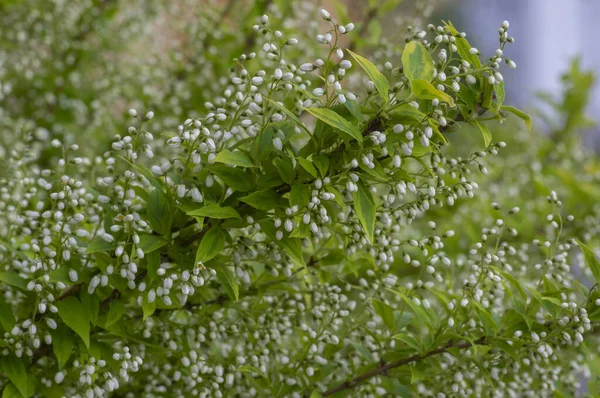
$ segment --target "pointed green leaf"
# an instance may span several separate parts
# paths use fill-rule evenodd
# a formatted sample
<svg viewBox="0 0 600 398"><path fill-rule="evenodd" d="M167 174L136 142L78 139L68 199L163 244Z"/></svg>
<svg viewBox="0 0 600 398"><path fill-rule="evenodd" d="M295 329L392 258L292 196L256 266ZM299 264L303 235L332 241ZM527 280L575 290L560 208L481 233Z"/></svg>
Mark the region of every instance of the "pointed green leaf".
<svg viewBox="0 0 600 398"><path fill-rule="evenodd" d="M523 120L525 123L529 131L531 131L531 120L530 116L518 109L511 106L503 105L502 104L501 109L509 112L512 113Z"/></svg>
<svg viewBox="0 0 600 398"><path fill-rule="evenodd" d="M217 274L217 277L221 284L224 286L231 298L238 302L239 298L239 285L230 269L226 266L219 262L219 263L214 266L213 267Z"/></svg>
<svg viewBox="0 0 600 398"><path fill-rule="evenodd" d="M194 216L205 217L215 219L223 219L234 218L241 219L240 215L234 208L229 206L223 207L216 203L212 203L206 205L201 208L190 211L185 214L190 216Z"/></svg>
<svg viewBox="0 0 600 398"><path fill-rule="evenodd" d="M487 148L492 141L492 134L488 128L484 125L480 123L476 120L475 123L479 129L481 133L484 140L484 144L486 148Z"/></svg>
<svg viewBox="0 0 600 398"><path fill-rule="evenodd" d="M255 167L250 158L244 153L240 151L230 151L227 149L223 149L225 150L220 151L214 159L215 162L239 166L244 167Z"/></svg>
<svg viewBox="0 0 600 398"><path fill-rule="evenodd" d="M402 63L406 77L412 82L416 80L423 80L427 82L431 82L434 75L435 65L430 54L423 44L417 41L412 41L407 43L402 54Z"/></svg>
<svg viewBox="0 0 600 398"><path fill-rule="evenodd" d="M376 67L372 62L365 58L355 53L350 50L345 50L351 54L351 55L367 74L369 78L373 82L383 101L386 104L389 100L389 84L387 79Z"/></svg>
<svg viewBox="0 0 600 398"><path fill-rule="evenodd" d="M376 213L376 206L374 202L370 190L361 182L358 183L358 191L353 192L353 196L355 211L370 243L373 243Z"/></svg>
<svg viewBox="0 0 600 398"><path fill-rule="evenodd" d="M313 135L312 134L309 129L305 126L293 112L284 106L277 102L270 99L269 98L269 102L273 105L279 110L283 112L287 117L299 127L309 134L311 136Z"/></svg>
<svg viewBox="0 0 600 398"><path fill-rule="evenodd" d="M287 237L289 238L284 238L278 242L284 249L287 254L289 255L293 262L302 267L306 266L303 256L302 248L301 244L301 240L297 238L293 238Z"/></svg>
<svg viewBox="0 0 600 398"><path fill-rule="evenodd" d="M211 166L210 171L212 172L223 181L223 183L230 187L233 191L246 192L252 190L252 177L241 168L236 168L221 164Z"/></svg>
<svg viewBox="0 0 600 398"><path fill-rule="evenodd" d="M455 38L454 44L456 45L458 53L462 59L470 63L473 68L477 70L481 68L481 62L478 55L470 53L471 46L467 40L467 39L460 37L458 32L452 24L451 22L445 22L445 28L448 33L452 34Z"/></svg>
<svg viewBox="0 0 600 398"><path fill-rule="evenodd" d="M284 182L290 185L292 185L296 177L296 171L293 164L291 159L286 156L283 158L277 158L272 162L276 168L279 175Z"/></svg>
<svg viewBox="0 0 600 398"><path fill-rule="evenodd" d="M139 246L145 254L149 253L158 249L164 246L168 243L165 239L159 236L147 234L139 234L140 241L139 242Z"/></svg>
<svg viewBox="0 0 600 398"><path fill-rule="evenodd" d="M271 189L267 189L255 192L254 192L239 199L243 202L257 209L268 211L273 209L278 206L277 203L279 196L276 192Z"/></svg>
<svg viewBox="0 0 600 398"><path fill-rule="evenodd" d="M171 222L171 215L167 198L163 191L155 188L151 193L147 205L147 213L149 222L152 229L162 235L169 233Z"/></svg>
<svg viewBox="0 0 600 398"><path fill-rule="evenodd" d="M107 328L119 321L123 316L125 311L125 307L121 300L113 300L110 304L109 310L106 319L105 328Z"/></svg>
<svg viewBox="0 0 600 398"><path fill-rule="evenodd" d="M26 288L27 284L26 280L20 277L17 273L11 272L0 272L0 282L3 282L7 284L18 288L25 291L27 290Z"/></svg>
<svg viewBox="0 0 600 398"><path fill-rule="evenodd" d="M406 344L417 352L420 353L423 348L421 344L416 338L412 336L405 333L402 333L392 336L393 339L401 341Z"/></svg>
<svg viewBox="0 0 600 398"><path fill-rule="evenodd" d="M356 139L358 142L362 143L363 138L361 133L357 127L332 110L325 108L306 108L306 111L321 120L325 123L347 134L352 138Z"/></svg>
<svg viewBox="0 0 600 398"><path fill-rule="evenodd" d="M0 358L0 363L2 367L3 373L16 387L21 394L25 397L29 397L28 390L28 377L26 369L22 359L17 357L13 355L8 355Z"/></svg>
<svg viewBox="0 0 600 398"><path fill-rule="evenodd" d="M372 304L375 311L383 320L389 330L392 331L395 329L395 322L393 309L387 304L385 302L373 299Z"/></svg>
<svg viewBox="0 0 600 398"><path fill-rule="evenodd" d="M70 357L72 352L73 346L73 336L71 331L67 328L60 324L57 329L52 332L52 343L53 351L57 360L59 369L62 369Z"/></svg>
<svg viewBox="0 0 600 398"><path fill-rule="evenodd" d="M318 179L318 174L316 169L314 165L309 160L302 158L298 157L296 159L305 170L314 177Z"/></svg>
<svg viewBox="0 0 600 398"><path fill-rule="evenodd" d="M112 253L115 249L114 243L110 243L101 238L102 237L97 236L90 242L85 251L86 254L101 253Z"/></svg>
<svg viewBox="0 0 600 398"><path fill-rule="evenodd" d="M23 398L23 396L17 387L12 383L8 383L5 387L2 394L2 398Z"/></svg>
<svg viewBox="0 0 600 398"><path fill-rule="evenodd" d="M223 250L226 240L226 232L219 228L212 227L214 228L209 229L202 239L196 253L196 263L201 262L203 263L213 258Z"/></svg>
<svg viewBox="0 0 600 398"><path fill-rule="evenodd" d="M455 103L452 97L444 92L441 91L436 88L430 83L426 81L421 79L411 81L411 89L416 98L421 99L437 99L444 102L448 103L451 107L455 107Z"/></svg>
<svg viewBox="0 0 600 398"><path fill-rule="evenodd" d="M69 296L61 301L57 304L59 316L67 326L81 337L88 349L90 345L89 335L90 333L90 321L87 313L78 299L72 296Z"/></svg>

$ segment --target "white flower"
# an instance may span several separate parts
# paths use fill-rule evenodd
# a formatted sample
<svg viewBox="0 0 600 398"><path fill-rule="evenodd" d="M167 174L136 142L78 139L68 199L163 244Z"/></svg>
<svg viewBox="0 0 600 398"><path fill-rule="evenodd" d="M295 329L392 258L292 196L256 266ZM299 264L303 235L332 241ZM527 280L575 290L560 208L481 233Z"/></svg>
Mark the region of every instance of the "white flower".
<svg viewBox="0 0 600 398"><path fill-rule="evenodd" d="M136 110L132 108L131 110L130 108L128 112L130 116L135 117L136 117L138 113L137 114L137 110Z"/></svg>
<svg viewBox="0 0 600 398"><path fill-rule="evenodd" d="M323 9L321 9L320 12L321 17L326 20L328 21L331 20L331 16L329 12L327 10Z"/></svg>
<svg viewBox="0 0 600 398"><path fill-rule="evenodd" d="M275 137L274 139L273 137L273 144L274 148L278 151L281 151L283 147L283 145L281 140L279 137Z"/></svg>

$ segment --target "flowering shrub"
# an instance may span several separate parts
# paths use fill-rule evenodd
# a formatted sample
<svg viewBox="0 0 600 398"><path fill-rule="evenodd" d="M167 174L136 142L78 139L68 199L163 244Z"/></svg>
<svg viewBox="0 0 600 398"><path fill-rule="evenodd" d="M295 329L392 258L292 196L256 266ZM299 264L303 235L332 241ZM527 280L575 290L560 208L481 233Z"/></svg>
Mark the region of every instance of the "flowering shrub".
<svg viewBox="0 0 600 398"><path fill-rule="evenodd" d="M364 55L343 47L355 25L338 23L322 8L317 46L305 44L273 25L265 14L253 28L265 40L260 52L238 55L226 81L205 81L223 90L205 104L207 111L156 137L155 112L129 109L131 124L107 146L71 144L56 131L42 131L22 126L23 137L9 147L1 180L0 227L0 314L3 397L199 396L289 397L364 396L540 396L576 394L578 369L584 369L584 332L590 331L596 296L570 269L570 255L582 249L592 277L600 278L600 266L588 246L574 240L586 230L570 228L575 219L566 213L556 191L546 192L550 227L520 236L516 229L523 211L493 203L493 219L470 199L488 172L484 162L506 146L493 137L489 120L503 120L511 113L530 123L527 115L505 104L501 66L516 67L503 53L511 39L507 21L499 29L499 50L485 59L451 23L410 31L397 62L391 58L379 68ZM475 132L484 146L461 156L457 135L465 131ZM8 100L20 113L29 104L17 95ZM489 185L488 195L508 187Z"/></svg>

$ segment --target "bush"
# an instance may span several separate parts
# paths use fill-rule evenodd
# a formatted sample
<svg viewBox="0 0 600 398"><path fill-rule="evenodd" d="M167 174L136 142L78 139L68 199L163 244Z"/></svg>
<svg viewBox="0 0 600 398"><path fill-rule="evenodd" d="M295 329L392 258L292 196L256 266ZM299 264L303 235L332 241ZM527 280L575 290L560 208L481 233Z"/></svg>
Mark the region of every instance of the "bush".
<svg viewBox="0 0 600 398"><path fill-rule="evenodd" d="M499 28L499 49L486 60L451 23L409 31L401 51L389 42L371 61L352 39L353 23L338 23L321 8L317 44L303 44L263 15L253 29L263 35L262 50L253 54L254 34L224 26L204 33L203 41L228 37L214 53L201 42L199 60L205 73L184 75L196 83L182 86L203 97L207 111L170 130L169 120L194 111L186 107L186 97L168 86L166 116L158 123L152 111L128 110L131 125L105 147L97 133L120 126L120 117L103 114L94 99L122 99L139 92L120 78L139 71L136 66L115 70L114 82L79 81L80 72L97 73L96 64L57 70L31 67L36 79L13 75L16 84L7 95L3 123L13 128L4 147L7 157L1 178L0 257L3 397L145 396L403 396L573 396L579 386L577 378L596 359L586 347L584 335L599 318L597 291L584 283L600 276L600 267L591 248L575 239L594 242L598 215L586 218L597 194L597 159L569 160L582 149L573 137L554 150L554 141L524 131L510 119L508 131L497 126L512 114L530 124L528 115L505 104L501 65L516 66L503 54L511 39L507 21ZM585 92L593 79L574 65L564 103L556 106L565 116L555 136L572 136L584 121ZM571 269L578 245L589 268L583 278ZM61 75L68 76L73 92L47 96ZM287 20L279 9L277 21L304 30L300 7ZM219 23L236 5L230 0L221 11L205 11L205 19ZM147 14L121 12L111 23L128 24ZM216 76L230 58L242 48L225 80ZM73 31L100 22L88 20L83 8ZM576 212L576 218L563 210L563 193ZM71 10L54 5L51 16L70 15ZM110 14L111 2L107 1L92 9ZM55 27L57 34L72 33L67 24ZM537 203L540 192L547 198L546 208ZM271 7L260 0L253 12ZM179 88L183 79L164 79ZM511 148L493 160L505 148L504 135ZM598 389L592 378L590 393Z"/></svg>

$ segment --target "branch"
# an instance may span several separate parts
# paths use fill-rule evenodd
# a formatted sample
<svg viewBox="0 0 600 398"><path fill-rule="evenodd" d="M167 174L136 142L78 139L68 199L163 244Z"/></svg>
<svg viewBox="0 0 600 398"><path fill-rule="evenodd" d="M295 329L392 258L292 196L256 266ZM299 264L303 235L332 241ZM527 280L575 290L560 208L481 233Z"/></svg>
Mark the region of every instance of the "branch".
<svg viewBox="0 0 600 398"><path fill-rule="evenodd" d="M486 345L485 336L473 342L475 343L468 342L453 344L449 342L445 345L429 352L423 355L416 354L412 356L396 361L387 363L383 363L377 367L338 386L322 393L323 398L345 390L350 389L363 382L377 375L385 374L388 370L392 369L415 362L443 353L452 348L464 349L472 347L474 345Z"/></svg>

